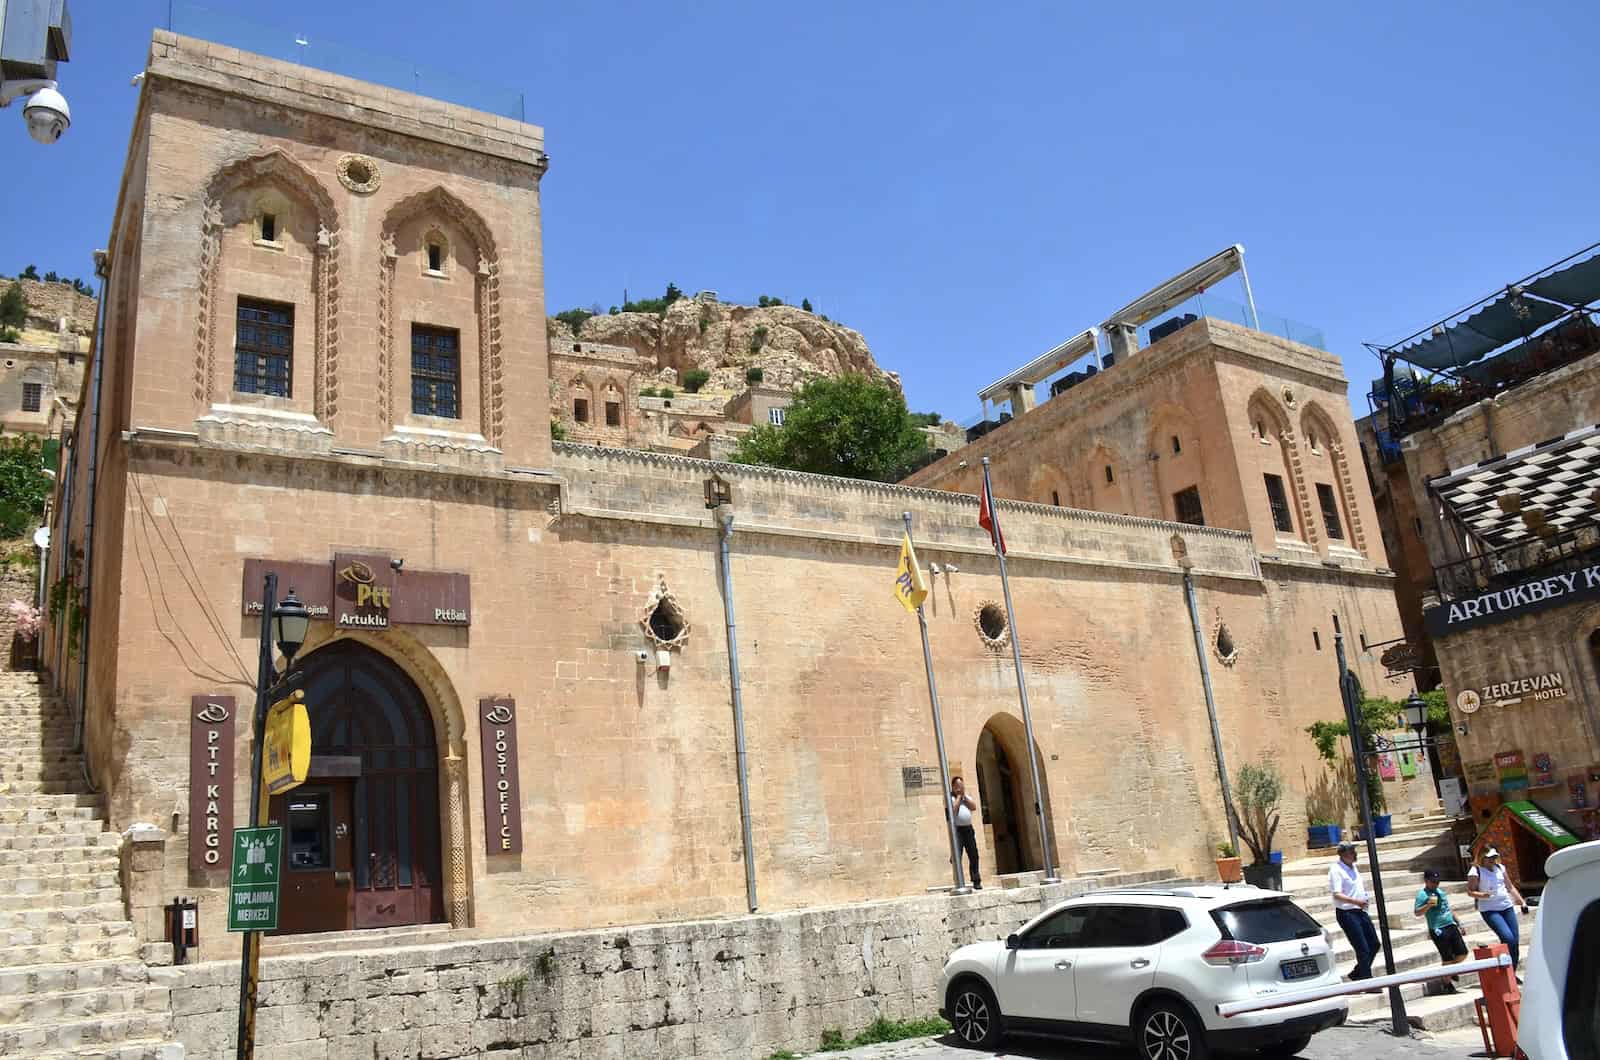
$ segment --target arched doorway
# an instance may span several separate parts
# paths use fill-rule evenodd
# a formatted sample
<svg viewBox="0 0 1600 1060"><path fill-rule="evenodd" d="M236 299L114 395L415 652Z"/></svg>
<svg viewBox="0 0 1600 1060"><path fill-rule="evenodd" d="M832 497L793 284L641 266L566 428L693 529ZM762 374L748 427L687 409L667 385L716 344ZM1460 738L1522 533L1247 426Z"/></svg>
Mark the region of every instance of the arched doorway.
<svg viewBox="0 0 1600 1060"><path fill-rule="evenodd" d="M393 661L359 642L339 638L305 656L306 698L311 724L313 756L308 778L303 786L272 800L269 818L286 829L280 934L396 926L445 920L440 850L438 755L433 721L421 691Z"/></svg>
<svg viewBox="0 0 1600 1060"><path fill-rule="evenodd" d="M996 714L986 725L978 741L976 763L980 815L994 854L993 874L997 875L1042 870L1043 852L1039 842L1037 819L1033 811L1033 793L1028 761L1026 734L1022 721L1008 714ZM1047 804L1049 800L1048 780L1043 770L1044 756L1040 754L1040 786ZM1051 836L1051 851L1059 850Z"/></svg>

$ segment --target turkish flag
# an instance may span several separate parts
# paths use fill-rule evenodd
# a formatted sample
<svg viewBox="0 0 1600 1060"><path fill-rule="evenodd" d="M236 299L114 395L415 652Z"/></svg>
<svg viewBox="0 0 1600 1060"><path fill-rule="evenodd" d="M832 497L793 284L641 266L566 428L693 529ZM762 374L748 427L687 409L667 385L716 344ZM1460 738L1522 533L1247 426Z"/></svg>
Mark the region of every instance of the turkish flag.
<svg viewBox="0 0 1600 1060"><path fill-rule="evenodd" d="M999 554L1004 555L1006 550L1003 534L996 519L989 483L985 480L980 495L980 507L978 521L981 527L988 531L993 545Z"/></svg>

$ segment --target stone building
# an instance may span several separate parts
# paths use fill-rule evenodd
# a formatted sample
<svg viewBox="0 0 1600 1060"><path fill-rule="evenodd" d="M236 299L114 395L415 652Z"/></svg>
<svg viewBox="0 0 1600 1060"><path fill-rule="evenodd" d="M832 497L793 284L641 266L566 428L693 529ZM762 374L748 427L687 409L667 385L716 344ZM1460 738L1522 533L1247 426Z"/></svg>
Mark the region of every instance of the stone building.
<svg viewBox="0 0 1600 1060"><path fill-rule="evenodd" d="M1419 654L1435 653L1449 699L1467 790L1480 824L1503 800L1533 800L1578 834L1600 835L1600 546L1600 331L1586 307L1600 295L1599 244L1519 281L1381 351L1390 370L1375 391L1374 437L1397 512L1410 516L1396 525L1415 564L1414 593L1402 594L1409 634L1419 627Z"/></svg>
<svg viewBox="0 0 1600 1060"><path fill-rule="evenodd" d="M63 424L70 424L75 417L96 316L96 301L65 283L0 277L0 291L17 282L28 307L27 319L14 342L0 342L0 433L56 435Z"/></svg>
<svg viewBox="0 0 1600 1060"><path fill-rule="evenodd" d="M127 885L141 938L161 938L158 904L179 893L199 895L202 959L236 945L223 928L229 830L247 818L249 721L264 571L307 602L315 620L301 657L315 737L310 779L270 808L289 835L283 930L295 933L429 924L515 933L744 912L748 862L765 910L921 892L950 880L918 630L889 592L905 513L912 512L923 561L941 565L927 608L951 761L981 787L985 873L1027 881L1044 853L1024 797L1029 755L1017 706L1009 638L1022 638L1055 861L1066 875L1151 868L1204 875L1227 832L1184 582L1192 573L1227 762L1273 758L1289 781L1280 845L1304 848L1307 794L1323 775L1304 726L1340 714L1331 636L1395 628L1394 599L1363 480L1345 465L1351 430L1336 360L1324 353L1205 320L1106 372L1099 436L1067 445L1052 401L984 440L1004 460L999 472L1019 631L1007 627L995 561L955 458L924 473L943 490L840 480L550 439L551 365L579 372L590 443L635 415L659 414L616 349L547 350L540 236L544 141L538 128L157 31L109 243L102 402L77 422L74 452L98 454L97 482L74 460L55 535L84 551L49 573L73 585L88 614L82 639L47 632L47 664L83 715L86 760L116 829L138 829ZM751 850L742 844L717 517L704 506L712 479L731 489L730 564L748 740ZM1206 525L1170 522L1172 497L1197 482ZM1285 482L1284 531L1259 481L1262 467ZM1352 658L1369 688L1383 684L1374 659Z"/></svg>

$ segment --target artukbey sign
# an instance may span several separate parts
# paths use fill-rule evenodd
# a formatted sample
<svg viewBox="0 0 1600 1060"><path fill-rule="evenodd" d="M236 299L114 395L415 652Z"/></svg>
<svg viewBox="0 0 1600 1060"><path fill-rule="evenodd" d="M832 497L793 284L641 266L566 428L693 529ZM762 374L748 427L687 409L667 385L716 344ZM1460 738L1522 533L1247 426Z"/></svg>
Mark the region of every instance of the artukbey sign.
<svg viewBox="0 0 1600 1060"><path fill-rule="evenodd" d="M1523 582L1508 588L1461 598L1424 611L1425 624L1430 635L1436 638L1478 626L1506 621L1554 607L1600 597L1600 562L1571 572L1553 574Z"/></svg>
<svg viewBox="0 0 1600 1060"><path fill-rule="evenodd" d="M191 872L226 871L229 867L233 827L235 697L200 695L191 698L191 734L189 772L189 865Z"/></svg>
<svg viewBox="0 0 1600 1060"><path fill-rule="evenodd" d="M379 629L408 624L465 626L471 623L470 580L467 574L407 569L384 554L339 553L331 561L317 562L246 559L243 566L243 614L259 616L264 575L269 571L277 571L280 595L293 590L315 620L333 620L340 628Z"/></svg>

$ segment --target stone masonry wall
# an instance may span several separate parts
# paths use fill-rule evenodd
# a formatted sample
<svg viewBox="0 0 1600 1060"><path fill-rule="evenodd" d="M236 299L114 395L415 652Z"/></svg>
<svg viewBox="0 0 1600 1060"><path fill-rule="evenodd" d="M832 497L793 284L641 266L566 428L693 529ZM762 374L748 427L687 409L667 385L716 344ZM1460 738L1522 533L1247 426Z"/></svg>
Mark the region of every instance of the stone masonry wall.
<svg viewBox="0 0 1600 1060"><path fill-rule="evenodd" d="M945 894L794 912L531 937L481 940L326 955L268 958L262 964L256 1055L261 1059L505 1057L596 1060L647 1056L746 1059L784 1049L811 1051L825 1029L857 1032L878 1016L901 1019L935 1014L942 965L955 946L1008 934L1048 906L1092 887L1086 880L1057 885L950 897ZM238 964L218 961L173 969L172 1005L179 1034L192 1060L219 1060L234 1054ZM1100 886L1146 882L1159 872L1096 881Z"/></svg>

